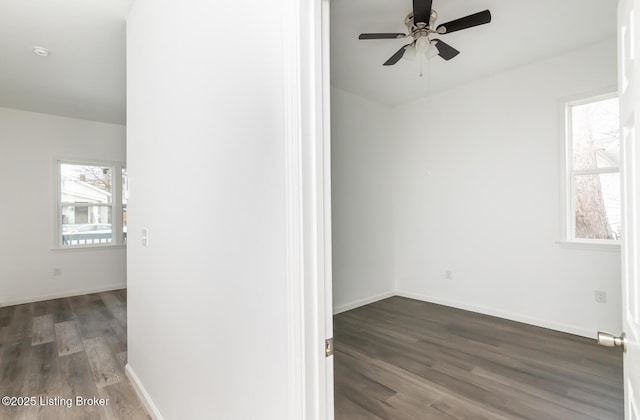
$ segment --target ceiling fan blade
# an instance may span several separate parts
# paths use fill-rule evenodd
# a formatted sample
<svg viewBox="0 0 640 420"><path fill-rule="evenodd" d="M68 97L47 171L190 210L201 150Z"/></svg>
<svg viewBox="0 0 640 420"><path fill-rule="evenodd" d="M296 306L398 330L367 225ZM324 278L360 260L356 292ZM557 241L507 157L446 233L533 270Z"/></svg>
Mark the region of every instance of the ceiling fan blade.
<svg viewBox="0 0 640 420"><path fill-rule="evenodd" d="M464 17L439 25L437 28L438 33L450 33L453 32L484 24L491 22L491 14L489 10L484 11L480 12ZM446 30L444 32L440 31L442 27Z"/></svg>
<svg viewBox="0 0 640 420"><path fill-rule="evenodd" d="M430 20L432 5L432 0L413 0L413 18L415 26L419 21L428 25Z"/></svg>
<svg viewBox="0 0 640 420"><path fill-rule="evenodd" d="M412 44L408 44L404 46L403 46L382 65L386 66L393 65L397 63L403 56L407 47L411 45Z"/></svg>
<svg viewBox="0 0 640 420"><path fill-rule="evenodd" d="M363 40L366 39L396 39L403 38L407 37L407 35L403 33L364 33L359 35L359 39Z"/></svg>
<svg viewBox="0 0 640 420"><path fill-rule="evenodd" d="M454 48L439 39L435 39L432 41L436 41L435 47L439 50L439 54L443 59L448 61L458 55L460 52Z"/></svg>

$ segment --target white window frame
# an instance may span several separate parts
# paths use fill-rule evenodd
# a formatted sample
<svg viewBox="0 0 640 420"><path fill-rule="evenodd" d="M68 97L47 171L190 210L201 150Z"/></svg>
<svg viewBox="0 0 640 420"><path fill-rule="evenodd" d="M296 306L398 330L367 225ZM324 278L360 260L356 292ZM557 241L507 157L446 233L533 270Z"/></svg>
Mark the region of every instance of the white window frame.
<svg viewBox="0 0 640 420"><path fill-rule="evenodd" d="M613 173L621 173L621 166L613 167L578 170L573 170L573 140L571 107L619 97L616 89L609 89L604 93L599 93L588 95L583 95L578 98L566 99L562 102L562 115L564 123L563 142L563 157L562 182L563 188L562 225L562 238L559 244L566 248L589 249L611 251L620 251L621 239L598 239L576 238L575 233L576 198L575 191L575 176L580 175L585 175Z"/></svg>
<svg viewBox="0 0 640 420"><path fill-rule="evenodd" d="M66 159L65 158L55 159L55 192L56 196L55 200L56 206L55 213L54 236L54 250L70 250L87 249L116 248L126 246L123 229L123 208L122 197L123 181L122 172L126 167L125 162L90 160ZM63 164L96 166L110 168L112 175L112 183L113 187L111 204L101 204L89 203L86 207L93 206L107 207L111 208L112 226L112 239L110 243L103 243L72 245L67 245L63 244L62 225L62 207L71 205L77 206L77 203L62 202L61 197L62 196L61 167Z"/></svg>

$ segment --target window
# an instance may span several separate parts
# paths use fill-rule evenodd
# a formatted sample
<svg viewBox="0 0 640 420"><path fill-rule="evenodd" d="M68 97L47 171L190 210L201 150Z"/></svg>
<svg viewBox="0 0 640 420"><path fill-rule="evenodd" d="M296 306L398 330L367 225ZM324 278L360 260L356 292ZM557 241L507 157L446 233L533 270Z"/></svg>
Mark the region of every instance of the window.
<svg viewBox="0 0 640 420"><path fill-rule="evenodd" d="M568 103L566 107L567 134L566 149L566 221L566 238L568 242L591 244L618 244L621 234L621 201L619 119L618 98L614 94Z"/></svg>
<svg viewBox="0 0 640 420"><path fill-rule="evenodd" d="M126 243L126 205L128 193L126 169L122 164L108 163L92 163L57 161L58 180L57 207L58 223L56 247L65 248L75 247L120 245Z"/></svg>

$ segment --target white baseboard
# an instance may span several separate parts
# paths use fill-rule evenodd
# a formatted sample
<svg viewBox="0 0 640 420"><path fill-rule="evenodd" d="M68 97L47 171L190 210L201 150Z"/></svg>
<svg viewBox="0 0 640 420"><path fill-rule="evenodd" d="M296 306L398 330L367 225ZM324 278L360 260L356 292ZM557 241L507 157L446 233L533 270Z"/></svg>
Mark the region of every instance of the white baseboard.
<svg viewBox="0 0 640 420"><path fill-rule="evenodd" d="M0 307L10 306L29 303L37 302L54 299L64 298L88 294L104 292L114 290L122 289L127 287L126 283L121 283L97 288L83 289L62 292L58 293L28 297L2 302L0 302Z"/></svg>
<svg viewBox="0 0 640 420"><path fill-rule="evenodd" d="M141 401L145 407L148 413L153 420L164 420L157 407L154 403L144 387L130 365L128 363L125 367L125 372L138 396Z"/></svg>
<svg viewBox="0 0 640 420"><path fill-rule="evenodd" d="M548 321L529 317L510 312L497 310L492 308L468 304L434 297L418 293L396 290L395 295L456 308L493 316L505 319L528 324L553 330L590 338L595 338L597 333L580 327L558 323Z"/></svg>
<svg viewBox="0 0 640 420"><path fill-rule="evenodd" d="M389 291L375 296L362 299L345 304L333 308L333 313L334 315L353 309L391 297L397 294L393 291Z"/></svg>

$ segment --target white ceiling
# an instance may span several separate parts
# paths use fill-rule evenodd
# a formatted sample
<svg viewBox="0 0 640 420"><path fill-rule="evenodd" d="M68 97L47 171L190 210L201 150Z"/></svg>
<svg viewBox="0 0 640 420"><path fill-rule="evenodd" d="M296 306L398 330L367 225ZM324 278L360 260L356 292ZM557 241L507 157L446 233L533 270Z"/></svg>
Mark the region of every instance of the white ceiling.
<svg viewBox="0 0 640 420"><path fill-rule="evenodd" d="M358 34L365 32L406 32L403 19L412 9L412 0L332 0L331 7L331 78L332 85L387 105L394 105L415 99L511 68L556 55L615 36L617 0L433 0L433 8L439 13L438 24L487 9L492 13L492 23L437 37L462 52L448 63L438 57L424 63L424 76L420 78L419 61L402 60L393 66L381 66L385 61L402 46L408 43L408 39L390 40L358 40Z"/></svg>
<svg viewBox="0 0 640 420"><path fill-rule="evenodd" d="M565 52L615 35L616 0L434 0L433 8L439 13L438 24L486 9L491 9L493 21L489 24L442 36L443 40L461 51L460 55L448 62L436 57L424 65L424 77L419 78L419 63L402 60L394 66L382 67L383 63L408 40L357 40L358 34L364 32L405 32L404 18L411 9L412 0L333 0L331 20L332 84L336 86L384 104L393 105L414 99L513 67ZM133 0L1 0L0 5L0 106L119 124L125 124L125 19ZM39 57L32 53L32 46L44 46L52 52L49 57Z"/></svg>
<svg viewBox="0 0 640 420"><path fill-rule="evenodd" d="M0 0L0 107L5 107L119 124L125 124L125 19L133 0ZM32 51L32 46L43 46L52 53L47 57L36 56Z"/></svg>

